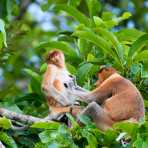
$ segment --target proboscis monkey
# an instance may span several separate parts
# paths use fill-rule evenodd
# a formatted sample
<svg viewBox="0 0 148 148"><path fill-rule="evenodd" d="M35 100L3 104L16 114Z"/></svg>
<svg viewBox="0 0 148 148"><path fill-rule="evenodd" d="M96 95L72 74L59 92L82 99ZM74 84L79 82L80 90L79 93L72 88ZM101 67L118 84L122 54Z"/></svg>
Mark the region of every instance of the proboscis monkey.
<svg viewBox="0 0 148 148"><path fill-rule="evenodd" d="M114 68L110 67L105 67L101 69L100 70L98 74L99 78L97 82L97 87L93 90L85 95L81 96L81 100L85 101L85 102L89 103L87 107L81 112L81 114L90 116L93 120L98 128L105 130L112 127L113 123L120 121L127 120L129 120L137 122L142 118L144 118L144 106L143 99L140 93L137 88L136 88L132 82L123 77L119 74L117 72Z"/></svg>
<svg viewBox="0 0 148 148"><path fill-rule="evenodd" d="M54 50L50 52L49 53L47 59L47 65L48 63L47 69L43 77L42 85L42 89L45 94L47 97L47 99L48 105L51 110L51 114L57 114L61 113L70 112L72 108L70 106L75 104L76 98L76 96L71 93L72 91L81 95L82 95L87 91L77 85L75 79L68 71L65 65L65 61L64 54L59 50ZM77 109L77 106L74 108Z"/></svg>

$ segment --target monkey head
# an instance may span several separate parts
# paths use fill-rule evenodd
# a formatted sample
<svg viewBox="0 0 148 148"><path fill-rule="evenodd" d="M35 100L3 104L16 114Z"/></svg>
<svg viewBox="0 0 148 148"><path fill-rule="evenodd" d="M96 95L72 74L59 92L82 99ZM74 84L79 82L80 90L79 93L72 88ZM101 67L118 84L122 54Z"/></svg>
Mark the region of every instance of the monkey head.
<svg viewBox="0 0 148 148"><path fill-rule="evenodd" d="M103 66L103 68L102 66L97 74L98 79L99 78L100 83L101 83L105 80L110 76L115 73L117 73L117 72L113 67L109 67Z"/></svg>
<svg viewBox="0 0 148 148"><path fill-rule="evenodd" d="M59 50L55 49L49 52L47 57L46 60L47 64L54 64L59 67L64 67L65 65L65 60L63 52Z"/></svg>

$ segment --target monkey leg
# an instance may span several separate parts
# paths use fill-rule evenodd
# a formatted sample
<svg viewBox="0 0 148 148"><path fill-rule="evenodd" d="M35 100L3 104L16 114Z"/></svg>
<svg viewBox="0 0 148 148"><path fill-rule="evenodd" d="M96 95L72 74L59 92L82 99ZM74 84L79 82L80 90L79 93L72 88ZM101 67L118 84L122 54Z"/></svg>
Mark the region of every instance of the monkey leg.
<svg viewBox="0 0 148 148"><path fill-rule="evenodd" d="M114 123L113 121L105 110L99 105L95 102L93 102L89 104L80 114L82 115L86 115L90 117L95 123L98 128L104 131L104 130L108 130L106 129L111 128L113 123Z"/></svg>

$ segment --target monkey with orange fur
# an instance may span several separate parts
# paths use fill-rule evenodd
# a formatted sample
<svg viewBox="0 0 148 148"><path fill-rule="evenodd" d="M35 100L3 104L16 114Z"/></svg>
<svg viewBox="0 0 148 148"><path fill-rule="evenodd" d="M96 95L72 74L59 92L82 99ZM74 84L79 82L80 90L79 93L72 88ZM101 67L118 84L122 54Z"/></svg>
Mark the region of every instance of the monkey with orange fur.
<svg viewBox="0 0 148 148"><path fill-rule="evenodd" d="M101 129L102 130L106 130L109 128L111 128L114 123L119 121L130 120L136 122L137 122L142 118L144 118L144 106L143 99L140 93L136 87L130 81L123 77L119 74L117 72L114 68L110 67L101 68L98 74L99 78L97 82L97 87L93 90L85 95L82 96L80 95L81 100L86 102L89 103L87 107L80 113L83 115L87 115L91 117L95 123L97 127Z"/></svg>
<svg viewBox="0 0 148 148"><path fill-rule="evenodd" d="M54 50L50 52L49 53L47 59L47 65L48 63L47 69L43 77L42 85L42 89L45 94L47 98L48 105L51 110L51 114L56 115L71 111L71 105L74 105L76 100L76 96L71 93L73 91L76 93L83 95L82 94L87 91L77 85L74 78L68 71L65 65L65 61L64 54L59 50ZM80 107L75 106L75 110Z"/></svg>

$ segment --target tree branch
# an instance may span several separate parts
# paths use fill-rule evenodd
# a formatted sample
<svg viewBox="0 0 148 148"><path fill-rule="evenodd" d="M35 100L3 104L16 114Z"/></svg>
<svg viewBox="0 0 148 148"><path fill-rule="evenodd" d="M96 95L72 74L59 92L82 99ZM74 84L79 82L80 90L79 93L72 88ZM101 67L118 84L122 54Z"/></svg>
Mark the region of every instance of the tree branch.
<svg viewBox="0 0 148 148"><path fill-rule="evenodd" d="M21 0L20 9L20 14L14 19L19 20L24 16L24 15L27 9L31 2L31 0L23 0L22 2Z"/></svg>
<svg viewBox="0 0 148 148"><path fill-rule="evenodd" d="M42 118L34 117L29 115L25 115L11 111L8 110L4 108L0 108L0 115L3 116L7 117L9 119L14 120L25 123L29 124L33 124L32 123L41 121L44 122L51 122L53 120L58 120L58 118L60 115L61 114L57 114L53 115L52 114L50 115L46 118Z"/></svg>
<svg viewBox="0 0 148 148"><path fill-rule="evenodd" d="M2 143L0 140L0 148L6 148Z"/></svg>

